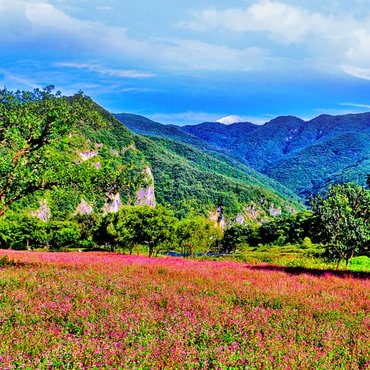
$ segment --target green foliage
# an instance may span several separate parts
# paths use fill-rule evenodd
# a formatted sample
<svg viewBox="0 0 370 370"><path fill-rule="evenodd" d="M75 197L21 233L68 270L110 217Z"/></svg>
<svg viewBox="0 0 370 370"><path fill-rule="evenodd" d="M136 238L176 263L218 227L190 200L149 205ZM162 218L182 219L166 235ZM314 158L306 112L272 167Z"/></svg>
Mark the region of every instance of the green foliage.
<svg viewBox="0 0 370 370"><path fill-rule="evenodd" d="M302 244L306 243L308 249L310 242L310 237L313 237L314 233L316 219L313 217L312 212L306 211L277 217L261 224L248 224L244 225L238 224L232 224L226 229L223 241L223 248L224 252L229 253L241 247L248 246L256 247L259 245L271 245L282 246L290 244Z"/></svg>
<svg viewBox="0 0 370 370"><path fill-rule="evenodd" d="M97 233L97 240L101 240L110 241L112 246L119 246L132 252L134 246L138 244L145 245L148 251L149 256L152 256L156 253L158 253L160 249L168 247L173 239L176 221L171 212L160 206L154 208L147 206L126 206L116 213L107 215Z"/></svg>
<svg viewBox="0 0 370 370"><path fill-rule="evenodd" d="M214 221L211 221L200 216L191 217L185 218L178 222L176 230L177 243L179 250L183 256L189 255L193 257L199 253L204 254L211 251L218 252L218 246L222 236L222 230L216 225Z"/></svg>
<svg viewBox="0 0 370 370"><path fill-rule="evenodd" d="M143 170L147 165L142 154L134 147L131 133L120 122L82 93L69 97L62 96L59 92L53 94L53 87L42 90L12 92L4 89L0 93L0 216L9 208L21 213L25 208L37 208L40 199L47 199L53 219L63 220L74 212L83 197L95 210L100 213L109 195L120 193L122 202L129 204L135 203L137 191L144 180Z"/></svg>
<svg viewBox="0 0 370 370"><path fill-rule="evenodd" d="M291 204L284 197L277 194L269 187L262 185L262 182L240 168L234 167L229 163L211 156L193 147L165 139L156 139L136 136L135 141L139 150L144 153L151 166L156 186L156 198L159 203L175 211L177 217L182 218L193 212L199 215L208 216L211 211L215 211L221 203L224 214L228 219L233 218L239 213L243 213L247 205L253 204L258 205L260 212L260 218L269 217L269 208L272 203L281 207L284 213L289 212L286 206L290 204L297 208L302 207L291 198Z"/></svg>
<svg viewBox="0 0 370 370"><path fill-rule="evenodd" d="M56 184L56 173L58 173L58 181L62 183L69 180L69 171L71 164L66 158L65 153L57 151L57 141L61 140L61 146L65 145L65 135L76 127L93 121L97 125L103 124L101 118L93 111L89 110L87 106L79 104L80 100L87 100L82 95L69 100L59 94L52 94L52 86L43 90L9 92L6 88L0 91L0 140L1 144L0 151L0 214L3 214L10 205L21 198L38 190L50 188Z"/></svg>
<svg viewBox="0 0 370 370"><path fill-rule="evenodd" d="M248 225L244 225L238 223L230 225L225 231L222 241L222 253L231 253L251 242L253 233L254 231L252 227Z"/></svg>
<svg viewBox="0 0 370 370"><path fill-rule="evenodd" d="M73 247L77 247L81 236L81 232L79 227L77 223L70 221L51 221L47 223L48 233L48 244L52 250L59 250L62 248Z"/></svg>
<svg viewBox="0 0 370 370"><path fill-rule="evenodd" d="M353 256L364 255L369 255L370 235L370 192L364 188L353 184L331 186L325 198L320 195L311 200L312 208L319 221L317 224L319 236L322 241L326 246L327 255L329 259L338 261L338 267L342 260L346 260L346 267Z"/></svg>
<svg viewBox="0 0 370 370"><path fill-rule="evenodd" d="M22 213L18 214L14 214L10 213L7 217L2 217L0 220L0 238L1 248L24 249L39 247L45 245L48 238L48 232L45 223L41 221L37 218L30 215Z"/></svg>

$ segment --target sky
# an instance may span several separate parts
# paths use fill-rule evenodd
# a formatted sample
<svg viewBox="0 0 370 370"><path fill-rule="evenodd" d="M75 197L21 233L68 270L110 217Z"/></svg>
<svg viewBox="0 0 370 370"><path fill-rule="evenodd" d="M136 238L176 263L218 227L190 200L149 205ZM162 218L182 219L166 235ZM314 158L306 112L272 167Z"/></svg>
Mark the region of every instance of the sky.
<svg viewBox="0 0 370 370"><path fill-rule="evenodd" d="M294 115L304 119L310 119L321 114L343 114L370 111L370 0L151 0L0 0L0 85L11 90L28 90L53 84L66 95L71 95L81 90L111 112L140 114L159 122L183 125L217 120L224 123L247 121L260 124L280 115Z"/></svg>

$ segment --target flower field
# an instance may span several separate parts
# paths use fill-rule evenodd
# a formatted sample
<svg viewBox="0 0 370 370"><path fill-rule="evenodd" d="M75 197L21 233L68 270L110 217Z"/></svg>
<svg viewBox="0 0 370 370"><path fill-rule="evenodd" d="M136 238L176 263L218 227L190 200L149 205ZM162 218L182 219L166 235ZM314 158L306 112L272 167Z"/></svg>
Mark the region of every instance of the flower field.
<svg viewBox="0 0 370 370"><path fill-rule="evenodd" d="M104 253L60 253L0 251L0 319L0 369L205 369L370 369L369 339L370 325L370 280L329 275L315 276L305 273L293 275L283 271L275 271L233 262L196 261L177 258L150 258Z"/></svg>

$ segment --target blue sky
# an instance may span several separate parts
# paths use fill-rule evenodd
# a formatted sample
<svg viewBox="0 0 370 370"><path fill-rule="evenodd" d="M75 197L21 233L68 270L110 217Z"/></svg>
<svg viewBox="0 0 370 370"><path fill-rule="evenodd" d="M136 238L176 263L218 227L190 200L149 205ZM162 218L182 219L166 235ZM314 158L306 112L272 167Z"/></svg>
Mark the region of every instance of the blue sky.
<svg viewBox="0 0 370 370"><path fill-rule="evenodd" d="M323 113L336 114L370 111L370 2L366 0L230 0L226 1L192 0L0 0L0 84L10 89L29 89L53 84L66 95L82 90L111 112L129 112L143 115L163 123L188 124L219 120L226 122L246 120L259 124L279 115L295 115L307 120Z"/></svg>

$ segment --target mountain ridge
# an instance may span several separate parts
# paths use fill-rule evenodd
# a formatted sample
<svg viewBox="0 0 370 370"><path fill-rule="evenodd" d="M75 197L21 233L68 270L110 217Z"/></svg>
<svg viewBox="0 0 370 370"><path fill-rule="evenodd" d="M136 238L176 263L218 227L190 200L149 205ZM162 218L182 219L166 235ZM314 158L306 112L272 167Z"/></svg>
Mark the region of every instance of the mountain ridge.
<svg viewBox="0 0 370 370"><path fill-rule="evenodd" d="M204 150L221 153L270 177L282 183L298 195L307 199L310 195L314 195L325 190L329 184L335 181L353 181L363 186L366 186L366 176L370 171L368 160L370 156L370 112L364 113L338 115L338 116L323 114L309 120L304 120L294 116L279 116L261 125L255 125L249 122L243 123L239 122L227 125L216 122L205 122L195 125L180 126L156 124L155 131L148 125L143 124L140 129L140 133L151 136L164 137L190 144ZM138 130L135 121L130 120L130 116L125 116L125 123L129 129L135 132ZM326 157L325 148L329 148L335 155ZM357 151L356 140L356 134L362 141ZM352 156L347 153L345 143L351 148ZM307 184L300 184L300 178L306 178ZM354 169L364 171L361 177ZM136 122L141 120L140 116L135 116ZM177 132L175 136L168 127ZM181 132L189 135L184 136Z"/></svg>

